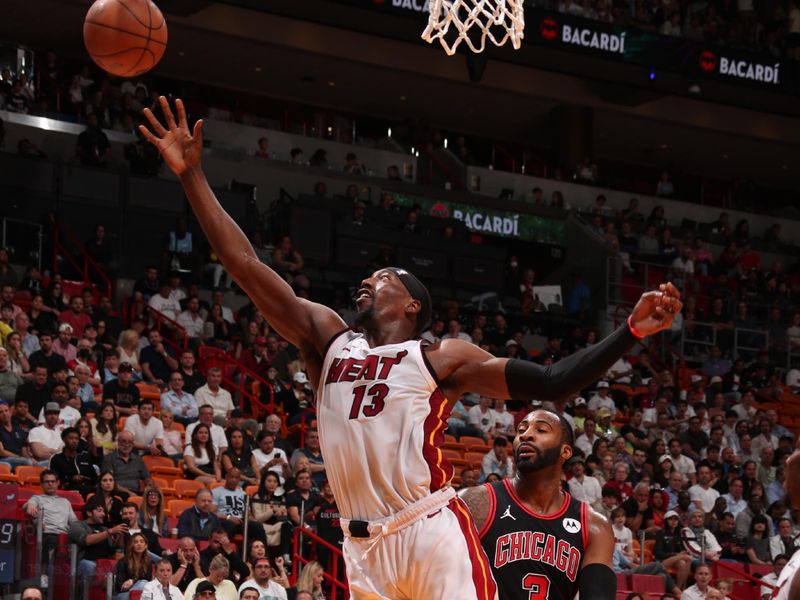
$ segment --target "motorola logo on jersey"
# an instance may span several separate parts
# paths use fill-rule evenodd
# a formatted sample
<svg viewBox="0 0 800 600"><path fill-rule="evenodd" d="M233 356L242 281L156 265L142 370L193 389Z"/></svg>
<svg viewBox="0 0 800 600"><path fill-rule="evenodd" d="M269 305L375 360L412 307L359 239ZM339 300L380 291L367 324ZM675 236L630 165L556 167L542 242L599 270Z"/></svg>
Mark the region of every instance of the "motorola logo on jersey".
<svg viewBox="0 0 800 600"><path fill-rule="evenodd" d="M502 535L496 541L494 557L494 568L500 568L515 561L528 560L538 561L552 566L565 574L571 582L575 582L581 562L581 552L566 540L560 540L550 534L546 535L542 532L520 531Z"/></svg>
<svg viewBox="0 0 800 600"><path fill-rule="evenodd" d="M563 518L562 524L565 530L570 533L578 533L581 529L581 525L579 521L575 519L571 518Z"/></svg>
<svg viewBox="0 0 800 600"><path fill-rule="evenodd" d="M393 356L368 355L364 359L352 358L335 358L331 363L325 379L325 384L346 382L384 380L388 378L392 369L402 361L404 357L408 355L408 351L404 350Z"/></svg>

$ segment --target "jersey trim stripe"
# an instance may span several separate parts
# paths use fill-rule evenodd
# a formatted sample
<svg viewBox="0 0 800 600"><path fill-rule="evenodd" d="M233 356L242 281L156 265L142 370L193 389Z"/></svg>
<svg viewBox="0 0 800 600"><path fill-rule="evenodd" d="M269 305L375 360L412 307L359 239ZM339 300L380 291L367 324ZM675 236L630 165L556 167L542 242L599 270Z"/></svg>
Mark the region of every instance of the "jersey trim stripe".
<svg viewBox="0 0 800 600"><path fill-rule="evenodd" d="M494 521L496 510L496 495L494 489L490 483L487 483L483 486L488 490L489 504L486 522L484 524L478 533L479 538L483 538L486 533L492 525Z"/></svg>
<svg viewBox="0 0 800 600"><path fill-rule="evenodd" d="M424 422L423 428L424 436L422 454L429 467L430 475L430 492L439 490L452 479L454 469L441 452L441 447L444 442L444 436L443 432L447 423L445 415L448 404L447 400L443 392L438 387L430 396L430 411Z"/></svg>
<svg viewBox="0 0 800 600"><path fill-rule="evenodd" d="M476 591L477 600L497 600L497 590L488 559L478 539L476 530L470 513L462 499L457 497L447 506L456 516L466 541L472 566L472 576Z"/></svg>
<svg viewBox="0 0 800 600"><path fill-rule="evenodd" d="M562 506L555 512L548 515L541 515L527 508L519 498L514 490L513 485L509 479L505 479L503 482L510 496L521 509L533 517L544 520L552 520L562 517L569 507L571 496L565 492L565 497Z"/></svg>
<svg viewBox="0 0 800 600"><path fill-rule="evenodd" d="M425 349L429 344L420 343L420 351L423 361L431 376L438 386L441 384L440 380L437 374L429 360L425 351Z"/></svg>
<svg viewBox="0 0 800 600"><path fill-rule="evenodd" d="M581 502L580 509L581 525L582 539L584 550L588 547L588 504L584 502Z"/></svg>
<svg viewBox="0 0 800 600"><path fill-rule="evenodd" d="M328 352L333 343L342 335L350 330L350 328L345 328L340 331L332 336L328 341L325 346L322 354L323 360L327 357ZM324 384L324 376L322 374L320 384Z"/></svg>

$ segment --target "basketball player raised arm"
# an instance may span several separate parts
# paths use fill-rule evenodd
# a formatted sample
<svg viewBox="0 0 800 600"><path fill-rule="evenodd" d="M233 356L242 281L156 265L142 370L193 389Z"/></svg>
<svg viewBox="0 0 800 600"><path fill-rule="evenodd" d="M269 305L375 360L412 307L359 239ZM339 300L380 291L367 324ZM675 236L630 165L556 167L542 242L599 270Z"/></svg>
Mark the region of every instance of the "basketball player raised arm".
<svg viewBox="0 0 800 600"><path fill-rule="evenodd" d="M144 113L153 131L141 125L139 130L159 151L170 169L178 176L201 226L223 265L280 335L302 350L312 383L318 387L326 347L332 338L348 326L331 308L296 297L288 283L269 267L260 262L248 239L216 199L201 168L202 140L202 119L196 122L193 131L189 130L185 108L181 100L176 100L177 123L166 97L159 98L166 127L146 108ZM426 356L443 392L451 404L467 391L493 397L550 400L563 398L596 380L639 338L669 328L675 314L681 310L680 293L671 283L661 284L659 291L644 293L631 313L628 323L597 344L545 368L528 361L497 358L471 343L453 338L426 348ZM411 293L414 287L392 270L381 270L362 282L357 299L359 313L369 313L364 332L372 347L412 339L420 334L421 315L430 316L430 298L426 293Z"/></svg>

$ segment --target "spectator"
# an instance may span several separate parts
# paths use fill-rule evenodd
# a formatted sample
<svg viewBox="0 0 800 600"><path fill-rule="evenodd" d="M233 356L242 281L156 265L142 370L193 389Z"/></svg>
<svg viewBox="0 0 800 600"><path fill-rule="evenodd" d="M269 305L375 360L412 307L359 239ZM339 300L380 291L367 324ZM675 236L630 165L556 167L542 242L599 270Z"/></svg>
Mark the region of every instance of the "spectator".
<svg viewBox="0 0 800 600"><path fill-rule="evenodd" d="M481 477L484 482L490 473L496 473L501 479L510 478L514 471L512 459L508 452L509 442L505 436L499 436L494 439L493 448L484 455L481 466Z"/></svg>
<svg viewBox="0 0 800 600"><path fill-rule="evenodd" d="M194 429L200 424L205 424L209 429L212 442L220 455L225 452L228 446L228 441L224 429L220 426L214 423L213 412L213 408L208 405L198 408L198 421L189 425L186 429L186 434L187 438L191 439Z"/></svg>
<svg viewBox="0 0 800 600"><path fill-rule="evenodd" d="M231 412L234 408L230 392L221 387L222 375L222 370L218 367L212 367L208 369L207 378L207 383L194 392L195 398L199 408L207 405L212 407L214 419L216 421L229 419Z"/></svg>
<svg viewBox="0 0 800 600"><path fill-rule="evenodd" d="M41 332L39 335L40 349L29 356L29 362L32 370L38 367L46 367L49 376L59 370L67 370L66 362L62 356L54 352L53 345L53 336L48 332Z"/></svg>
<svg viewBox="0 0 800 600"><path fill-rule="evenodd" d="M179 588L181 592L185 592L192 581L196 579L200 579L204 578L204 574L201 568L199 554L197 550L196 543L192 537L188 536L184 536L179 541L177 552L169 556L168 559L172 567L171 584Z"/></svg>
<svg viewBox="0 0 800 600"><path fill-rule="evenodd" d="M729 484L729 491L722 496L726 501L727 508L734 518L741 512L747 508L747 502L743 496L744 486L742 480L736 476Z"/></svg>
<svg viewBox="0 0 800 600"><path fill-rule="evenodd" d="M312 488L312 482L310 470L304 469L300 469L295 475L295 483L296 489L288 494L286 499L287 513L292 523L296 526L302 524L312 528L321 505L321 498ZM305 513L301 513L301 509L305 509Z"/></svg>
<svg viewBox="0 0 800 600"><path fill-rule="evenodd" d="M157 536L166 537L169 535L168 522L164 509L164 497L160 489L153 485L148 485L145 489L142 495L142 502L139 509L138 524L141 528L150 530Z"/></svg>
<svg viewBox="0 0 800 600"><path fill-rule="evenodd" d="M481 396L478 404L470 408L468 412L469 420L469 425L480 430L484 438L487 442L493 438L496 422L496 415L491 408L492 399L485 396Z"/></svg>
<svg viewBox="0 0 800 600"><path fill-rule="evenodd" d="M131 591L144 589L152 576L153 560L148 550L148 539L141 531L130 536L126 543L124 556L117 562L115 570L115 593L112 600L128 600Z"/></svg>
<svg viewBox="0 0 800 600"><path fill-rule="evenodd" d="M35 587L28 586L21 589L20 600L44 600L44 597L42 591Z"/></svg>
<svg viewBox="0 0 800 600"><path fill-rule="evenodd" d="M163 443L164 453L174 461L177 462L183 458L183 452L184 448L182 432L174 422L174 417L171 411L162 409L160 415L160 419L162 423L164 432Z"/></svg>
<svg viewBox="0 0 800 600"><path fill-rule="evenodd" d="M220 527L220 522L213 512L213 503L211 491L206 488L201 488L197 493L195 500L195 506L186 509L180 516L178 526L178 537L190 537L196 541L209 539L213 531Z"/></svg>
<svg viewBox="0 0 800 600"><path fill-rule="evenodd" d="M237 600L238 596L235 584L228 579L229 573L229 565L227 560L222 556L216 556L212 561L209 568L209 574L207 578L197 579L193 580L188 586L185 593L185 598L195 598L204 600L208 599L225 600Z"/></svg>
<svg viewBox="0 0 800 600"><path fill-rule="evenodd" d="M253 452L253 456L256 462L258 472L263 473L265 469L276 474L279 478L281 485L291 474L291 469L285 451L275 446L275 435L267 431L263 431L259 433L256 441L258 446ZM305 453L301 453L297 456L307 456ZM296 461L294 454L292 462ZM299 453L300 449L294 452Z"/></svg>
<svg viewBox="0 0 800 600"><path fill-rule="evenodd" d="M680 596L680 600L706 600L708 592L714 589L710 586L711 576L711 571L708 565L701 564L696 567L694 574L695 583L691 586L683 591Z"/></svg>
<svg viewBox="0 0 800 600"><path fill-rule="evenodd" d="M117 437L117 450L104 457L102 469L112 473L120 490L130 495L138 495L150 478L149 470L139 455L133 452L134 446L134 435L129 431L121 431Z"/></svg>
<svg viewBox="0 0 800 600"><path fill-rule="evenodd" d="M87 452L79 450L80 436L78 430L73 427L67 427L61 434L63 445L62 451L52 456L50 462L50 468L57 476L60 482L61 489L78 491L85 498L97 484L97 472L94 467L91 455Z"/></svg>
<svg viewBox="0 0 800 600"><path fill-rule="evenodd" d="M117 349L121 363L130 363L137 380L142 378L140 362L140 337L138 332L134 329L129 329L122 332L120 336L120 342Z"/></svg>
<svg viewBox="0 0 800 600"><path fill-rule="evenodd" d="M251 519L263 526L269 546L278 548L278 555L288 554L291 541L292 526L288 516L288 512L278 476L274 472L262 471L258 490L251 498Z"/></svg>
<svg viewBox="0 0 800 600"><path fill-rule="evenodd" d="M261 158L270 159L269 145L268 138L262 137L257 142L258 146L254 156Z"/></svg>
<svg viewBox="0 0 800 600"><path fill-rule="evenodd" d="M116 450L117 444L116 440L118 432L117 429L117 423L118 419L116 410L113 402L104 402L97 414L90 421L92 428L94 445L98 448L102 448L104 454L108 454Z"/></svg>
<svg viewBox="0 0 800 600"><path fill-rule="evenodd" d="M299 288L308 290L310 284L308 278L301 272L304 267L304 260L301 254L292 244L291 238L287 235L282 236L279 244L275 249L273 253L273 266L278 273L291 285L297 290Z"/></svg>
<svg viewBox="0 0 800 600"><path fill-rule="evenodd" d="M321 565L317 561L312 561L304 565L298 577L296 586L297 595L303 592L310 593L314 600L320 600L326 598L322 589L322 583L324 580L324 571Z"/></svg>
<svg viewBox="0 0 800 600"><path fill-rule="evenodd" d="M594 506L599 503L602 497L602 489L597 479L590 475L586 475L585 461L582 458L574 456L570 461L572 476L568 482L570 494L577 500L585 502L592 506Z"/></svg>
<svg viewBox="0 0 800 600"><path fill-rule="evenodd" d="M800 545L800 539L797 538L793 529L793 524L791 518L783 517L777 521L778 531L776 535L771 537L769 541L769 553L773 563L777 562L780 556L791 557L797 550Z"/></svg>
<svg viewBox="0 0 800 600"><path fill-rule="evenodd" d="M673 184L667 171L662 171L659 180L656 185L656 196L665 197L669 197L673 196L675 191ZM676 35L673 28L671 30L664 35ZM681 33L678 25L678 30L677 36ZM677 13L672 16L680 18ZM672 21L665 22L665 27L668 23L672 23Z"/></svg>
<svg viewBox="0 0 800 600"><path fill-rule="evenodd" d="M343 170L346 173L356 175L367 175L367 170L365 166L359 162L357 157L355 153L350 152L346 154L345 160L345 164Z"/></svg>
<svg viewBox="0 0 800 600"><path fill-rule="evenodd" d="M761 586L760 591L760 598L763 600L768 600L773 597L773 588L778 589L778 580L781 572L788 562L790 558L790 555L780 554L773 558L773 572L762 576L761 579L763 583L769 584L774 587Z"/></svg>
<svg viewBox="0 0 800 600"><path fill-rule="evenodd" d="M302 149L295 147L290 150L290 162L295 165L304 165L305 161Z"/></svg>
<svg viewBox="0 0 800 600"><path fill-rule="evenodd" d="M167 558L163 558L155 563L155 577L142 588L142 597L146 600L155 600L159 598L162 600L183 600L183 594L179 588L172 584L173 571L171 562Z"/></svg>
<svg viewBox="0 0 800 600"><path fill-rule="evenodd" d="M104 525L105 509L102 505L96 502L89 502L85 508L86 518L83 522L76 519L69 524L69 540L78 546L79 553L78 557L77 574L84 589L88 589L88 585L93 581L96 571L96 561L100 559L108 559L113 558L116 546L121 542L121 535L125 528L124 524L109 528Z"/></svg>
<svg viewBox="0 0 800 600"><path fill-rule="evenodd" d="M765 565L771 563L770 548L770 535L767 529L767 516L759 514L754 516L751 522L748 534L745 539L746 553L748 560L751 564Z"/></svg>
<svg viewBox="0 0 800 600"><path fill-rule="evenodd" d="M222 453L221 464L223 475L227 476L228 471L232 469L237 469L245 485L258 485L259 482L258 477L259 468L250 446L246 443L244 431L239 428L233 427L228 430L227 434L230 441L230 446Z"/></svg>
<svg viewBox="0 0 800 600"><path fill-rule="evenodd" d="M311 474L314 485L319 489L326 478L324 460L321 452L319 440L319 433L314 428L306 433L304 446L294 451L291 457L291 464L296 468L298 458L303 457L307 458L309 462L308 468Z"/></svg>
<svg viewBox="0 0 800 600"><path fill-rule="evenodd" d="M178 368L178 361L175 360L171 348L169 350L165 349L160 332L154 329L148 333L149 346L141 350L140 359L143 374L145 381L156 385L163 386L170 378L170 374Z"/></svg>
<svg viewBox="0 0 800 600"><path fill-rule="evenodd" d="M239 588L239 594L241 599L246 597L242 594L249 589L256 590L257 594L256 598L274 598L278 600L287 600L287 592L281 585L271 579L271 574L272 570L270 560L265 556L254 561L253 566L253 578L245 582Z"/></svg>
<svg viewBox="0 0 800 600"><path fill-rule="evenodd" d="M696 556L704 556L705 560L714 561L719 559L722 549L712 532L704 526L705 514L702 509L696 509L691 511L688 526L683 529L683 536L686 544L689 551Z"/></svg>
<svg viewBox="0 0 800 600"><path fill-rule="evenodd" d="M178 314L176 319L177 323L186 330L186 335L191 342L199 343L204 334L204 320L200 314L200 302L197 297L193 297L188 300L186 309Z"/></svg>
<svg viewBox="0 0 800 600"><path fill-rule="evenodd" d="M25 356L28 357L36 351L40 349L40 345L38 337L29 332L31 325L30 319L26 313L20 313L15 317L14 322L15 331L19 334L22 347ZM29 369L25 369L26 373Z"/></svg>
<svg viewBox="0 0 800 600"><path fill-rule="evenodd" d="M200 558L201 568L203 572L210 573L211 565L214 559L219 556L223 557L228 562L230 579L235 582L239 581L243 581L249 577L250 573L248 565L242 559L237 550L236 545L231 542L225 529L221 527L214 530L211 534L208 545L200 554Z"/></svg>
<svg viewBox="0 0 800 600"><path fill-rule="evenodd" d="M78 137L78 142L76 146L76 155L80 160L82 165L86 167L105 167L111 154L111 146L105 133L100 128L96 113L91 113L86 118L86 128Z"/></svg>
<svg viewBox="0 0 800 600"><path fill-rule="evenodd" d="M17 390L23 385L24 381L20 375L12 371L9 364L9 354L6 348L0 346L0 399L9 403L13 401L16 396Z"/></svg>
<svg viewBox="0 0 800 600"><path fill-rule="evenodd" d="M134 438L134 449L141 454L149 453L153 455L159 455L163 446L164 431L162 422L153 416L154 406L152 401L146 398L140 402L137 414L133 414L126 419L124 430L133 434Z"/></svg>
<svg viewBox="0 0 800 600"><path fill-rule="evenodd" d="M176 321L181 310L179 300L172 295L173 290L169 280L165 279L160 282L157 294L152 295L148 301L148 306L154 310L162 314L172 321Z"/></svg>
<svg viewBox="0 0 800 600"><path fill-rule="evenodd" d="M58 535L68 533L72 524L78 521L68 500L57 495L58 481L56 474L46 468L39 476L43 493L34 495L23 505L23 509L27 514L35 519L43 519L43 535L42 544L43 560L49 560L49 551L56 548Z"/></svg>
<svg viewBox="0 0 800 600"><path fill-rule="evenodd" d="M43 409L44 415L44 423L30 430L28 440L33 458L38 461L40 466L47 466L52 456L61 451L63 447L63 442L61 438L61 430L58 425L61 409L57 402L48 402Z"/></svg>
<svg viewBox="0 0 800 600"><path fill-rule="evenodd" d="M170 411L173 415L174 419L185 426L189 425L196 421L199 415L197 404L194 397L183 390L184 380L180 372L176 371L168 376L169 382L169 389L161 395L160 405L162 410Z"/></svg>
<svg viewBox="0 0 800 600"><path fill-rule="evenodd" d="M695 505L707 513L711 512L717 499L720 495L718 491L711 486L712 475L711 470L708 466L701 465L697 470L697 483L689 488L690 497Z"/></svg>
<svg viewBox="0 0 800 600"><path fill-rule="evenodd" d="M140 404L140 393L138 388L133 382L133 367L128 362L122 362L118 368L117 377L109 381L104 384L102 394L104 403L111 403L117 413L123 416L135 415Z"/></svg>
<svg viewBox="0 0 800 600"><path fill-rule="evenodd" d="M10 466L12 470L21 465L31 465L35 464L28 447L28 430L22 428L14 422L8 404L4 402L0 402L0 461Z"/></svg>
<svg viewBox="0 0 800 600"><path fill-rule="evenodd" d="M194 395L197 389L204 385L205 380L201 373L196 368L196 359L194 353L190 350L186 350L181 353L178 371L183 375L184 383L183 389L190 394Z"/></svg>
<svg viewBox="0 0 800 600"><path fill-rule="evenodd" d="M59 317L60 326L58 331L61 332L61 326L65 325L69 325L71 329L71 333L74 337L79 338L83 337L84 333L85 327L91 323L91 317L85 311L85 306L82 296L75 295L70 300L69 309L62 311Z"/></svg>
<svg viewBox="0 0 800 600"><path fill-rule="evenodd" d="M219 459L219 449L212 443L210 428L205 423L199 423L193 430L190 438L191 442L186 447L184 453L184 474L187 479L196 480L209 484L221 481L221 469Z"/></svg>

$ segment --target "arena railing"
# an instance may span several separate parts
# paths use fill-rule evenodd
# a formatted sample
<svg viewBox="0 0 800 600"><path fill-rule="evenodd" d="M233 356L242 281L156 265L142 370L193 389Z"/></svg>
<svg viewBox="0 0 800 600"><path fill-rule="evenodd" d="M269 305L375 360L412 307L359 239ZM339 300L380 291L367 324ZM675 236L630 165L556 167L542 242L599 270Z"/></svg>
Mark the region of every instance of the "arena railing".
<svg viewBox="0 0 800 600"><path fill-rule="evenodd" d="M310 528L301 525L294 528L293 535L292 568L291 583L295 584L302 565L308 564L311 560L303 555L302 551L305 541L311 541L329 551L331 555L331 564L330 572L326 565L322 565L324 580L330 584L331 590L329 600L341 599L346 600L350 597L345 573L341 573L341 579L339 579L339 568L340 560L343 560L343 554L341 549L325 540L318 535Z"/></svg>
<svg viewBox="0 0 800 600"><path fill-rule="evenodd" d="M84 285L96 288L96 283L92 280L91 275L95 275L103 285L102 294L110 298L112 290L110 280L105 272L90 255L72 230L62 223L57 222L53 232L53 269L57 275L60 270L60 264L59 257L63 257L82 277ZM65 241L74 247L80 256L76 259L66 245Z"/></svg>
<svg viewBox="0 0 800 600"><path fill-rule="evenodd" d="M134 299L129 305L125 314L129 323L137 314L147 314L153 321L153 327L162 333L163 341L177 352L181 352L188 349L189 345L189 338L186 329L176 321L168 317L163 313L149 306L148 303L140 299ZM165 325L169 330L166 335L161 325ZM141 312L136 310L137 307L142 307Z"/></svg>

